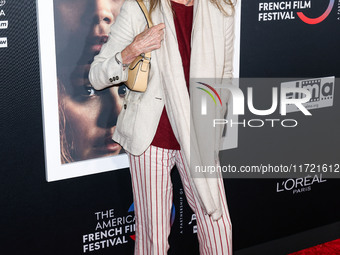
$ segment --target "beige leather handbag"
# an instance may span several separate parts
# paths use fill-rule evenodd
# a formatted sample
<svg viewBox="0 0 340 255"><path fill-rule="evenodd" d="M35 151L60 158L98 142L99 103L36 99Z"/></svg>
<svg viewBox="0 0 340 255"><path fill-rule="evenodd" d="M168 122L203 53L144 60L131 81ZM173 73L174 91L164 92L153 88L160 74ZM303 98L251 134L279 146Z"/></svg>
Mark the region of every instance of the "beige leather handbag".
<svg viewBox="0 0 340 255"><path fill-rule="evenodd" d="M127 87L131 90L141 92L145 92L147 86L150 67L151 56L151 52L147 52L149 53L142 54L135 59L129 66L128 75L128 79L125 83ZM143 2L143 0L136 0L139 5L145 17L147 22L148 28L152 27L153 25L150 19L149 14Z"/></svg>

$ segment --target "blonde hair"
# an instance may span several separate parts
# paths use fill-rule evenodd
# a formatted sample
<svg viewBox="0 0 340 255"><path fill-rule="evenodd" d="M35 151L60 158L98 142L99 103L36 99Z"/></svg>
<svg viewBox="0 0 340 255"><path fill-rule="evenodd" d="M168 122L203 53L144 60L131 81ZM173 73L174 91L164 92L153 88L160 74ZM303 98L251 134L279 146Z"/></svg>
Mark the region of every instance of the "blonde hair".
<svg viewBox="0 0 340 255"><path fill-rule="evenodd" d="M67 135L66 128L67 130L67 121L65 113L65 108L64 103L62 97L66 95L66 90L64 85L60 79L57 80L58 92L58 102L59 120L59 124L60 146L60 156L61 162L62 164L69 163L74 161L72 155L71 157L71 153L73 146L73 139Z"/></svg>
<svg viewBox="0 0 340 255"><path fill-rule="evenodd" d="M231 1L233 0L208 0L217 7L225 16L229 16L233 14L234 10L234 3ZM149 11L151 17L151 14L160 3L161 0L148 0L150 3L150 9ZM232 9L232 14L228 13L223 6L224 5L228 6L229 5ZM171 7L170 3L170 0L167 0L168 3ZM201 0L197 0L199 1Z"/></svg>

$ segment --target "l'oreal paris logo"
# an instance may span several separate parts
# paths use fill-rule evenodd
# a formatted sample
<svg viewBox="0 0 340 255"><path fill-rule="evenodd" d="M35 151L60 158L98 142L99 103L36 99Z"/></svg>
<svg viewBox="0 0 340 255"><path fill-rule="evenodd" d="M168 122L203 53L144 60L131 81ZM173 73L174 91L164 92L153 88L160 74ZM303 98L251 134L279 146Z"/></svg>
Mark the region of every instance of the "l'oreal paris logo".
<svg viewBox="0 0 340 255"><path fill-rule="evenodd" d="M286 191L290 191L294 194L310 191L313 184L318 183L322 183L328 181L325 179L323 179L322 174L317 175L317 174L313 176L309 175L302 178L291 178L284 180L278 181L276 184L276 191L277 193Z"/></svg>

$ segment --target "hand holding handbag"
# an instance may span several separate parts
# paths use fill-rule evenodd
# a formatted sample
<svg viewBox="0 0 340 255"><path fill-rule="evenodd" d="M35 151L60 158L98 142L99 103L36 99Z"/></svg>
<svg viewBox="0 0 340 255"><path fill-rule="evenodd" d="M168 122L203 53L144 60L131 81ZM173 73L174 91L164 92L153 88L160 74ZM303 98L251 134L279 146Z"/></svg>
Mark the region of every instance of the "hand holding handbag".
<svg viewBox="0 0 340 255"><path fill-rule="evenodd" d="M131 90L141 92L145 92L147 86L150 68L151 62L150 64L151 58L151 52L147 52L149 53L142 54L135 59L129 66L128 75L128 79L125 83L127 87ZM153 25L151 21L150 17L145 5L144 6L143 0L136 0L142 11L146 19L148 28L152 27Z"/></svg>

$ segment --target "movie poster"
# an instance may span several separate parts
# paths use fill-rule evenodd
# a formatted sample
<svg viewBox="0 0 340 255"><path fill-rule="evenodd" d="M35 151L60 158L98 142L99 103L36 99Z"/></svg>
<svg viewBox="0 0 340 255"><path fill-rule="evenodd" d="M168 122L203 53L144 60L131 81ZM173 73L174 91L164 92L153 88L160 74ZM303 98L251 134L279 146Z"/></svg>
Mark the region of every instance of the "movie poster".
<svg viewBox="0 0 340 255"><path fill-rule="evenodd" d="M38 13L40 45L42 92L43 101L46 165L47 180L51 181L128 167L127 157L120 145L114 142L111 138L114 131L118 115L122 107L124 98L128 88L123 84L100 91L93 89L88 79L89 68L94 56L98 54L102 46L108 39L110 27L115 21L125 0L104 1L56 0L38 1ZM230 129L222 144L222 149L237 147L237 129ZM237 17L235 42L234 71L237 77L239 70L239 14Z"/></svg>
<svg viewBox="0 0 340 255"><path fill-rule="evenodd" d="M124 0L98 2L94 1L60 0L38 1L42 88L43 96L46 167L48 181L62 179L128 167L127 157L122 147L111 139L127 88L123 85L111 87L101 91L94 90L88 80L89 67L95 55L99 53L102 46L108 39L109 30L119 13Z"/></svg>

